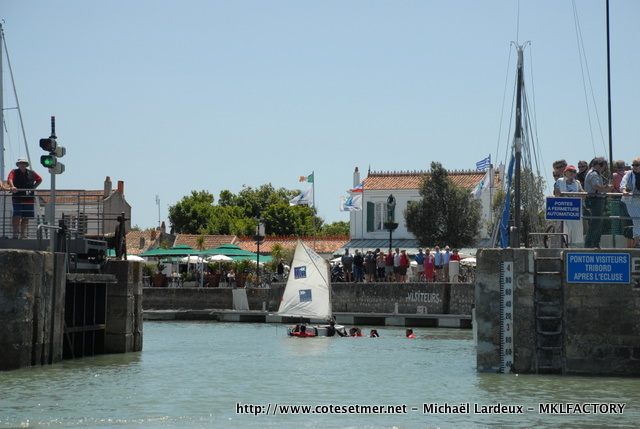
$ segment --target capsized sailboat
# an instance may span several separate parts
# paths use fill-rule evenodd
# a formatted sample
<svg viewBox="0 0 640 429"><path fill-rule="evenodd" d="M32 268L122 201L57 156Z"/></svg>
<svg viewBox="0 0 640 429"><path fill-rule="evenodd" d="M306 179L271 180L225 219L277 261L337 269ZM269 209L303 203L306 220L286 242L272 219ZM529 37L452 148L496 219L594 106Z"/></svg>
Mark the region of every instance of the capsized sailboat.
<svg viewBox="0 0 640 429"><path fill-rule="evenodd" d="M299 324L288 328L288 334L292 336L306 337L325 336L333 336L342 331L345 327L331 323L332 317L330 269L328 262L307 246L302 241L298 240L295 251L290 273L277 314L281 316L326 320L330 324L318 326L308 326Z"/></svg>

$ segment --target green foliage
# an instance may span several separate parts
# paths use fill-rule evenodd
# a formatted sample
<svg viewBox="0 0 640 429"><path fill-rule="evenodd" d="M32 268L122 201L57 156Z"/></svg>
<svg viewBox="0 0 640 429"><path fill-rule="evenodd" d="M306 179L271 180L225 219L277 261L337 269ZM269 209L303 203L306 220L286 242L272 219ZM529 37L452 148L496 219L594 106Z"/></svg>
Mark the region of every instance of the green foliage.
<svg viewBox="0 0 640 429"><path fill-rule="evenodd" d="M214 196L205 190L198 192L192 190L191 195L183 197L181 201L174 205L169 207L169 215L168 217L176 232L184 234L207 234L209 221L213 215L214 205Z"/></svg>
<svg viewBox="0 0 640 429"><path fill-rule="evenodd" d="M237 273L244 273L255 272L256 268L256 262L249 259L243 259L241 260L236 262L235 265L235 269Z"/></svg>
<svg viewBox="0 0 640 429"><path fill-rule="evenodd" d="M468 190L455 185L448 176L447 172L440 163L431 162L431 175L426 177L420 189L422 200L416 201L409 205L404 213L408 230L417 238L421 246L449 245L453 247L473 247L477 241L479 233L481 214L481 206L479 201L474 199Z"/></svg>
<svg viewBox="0 0 640 429"><path fill-rule="evenodd" d="M315 221L319 231L322 227L323 221L315 215L315 210L311 207L299 205L289 206L289 200L299 194L300 190L290 190L283 188L275 189L270 183L261 186L256 189L245 186L238 194L234 194L227 190L221 190L218 205L214 205L214 196L205 191L193 191L179 202L169 208L169 220L175 232L183 234L209 234L254 236L258 221L258 216L262 218L265 225L265 234L270 235L312 235L314 231L313 225Z"/></svg>
<svg viewBox="0 0 640 429"><path fill-rule="evenodd" d="M143 276L147 277L152 276L156 273L157 268L155 264L143 263L142 268L142 272Z"/></svg>
<svg viewBox="0 0 640 429"><path fill-rule="evenodd" d="M343 235L347 236L350 235L350 223L346 221L337 221L323 227L321 233L325 235Z"/></svg>

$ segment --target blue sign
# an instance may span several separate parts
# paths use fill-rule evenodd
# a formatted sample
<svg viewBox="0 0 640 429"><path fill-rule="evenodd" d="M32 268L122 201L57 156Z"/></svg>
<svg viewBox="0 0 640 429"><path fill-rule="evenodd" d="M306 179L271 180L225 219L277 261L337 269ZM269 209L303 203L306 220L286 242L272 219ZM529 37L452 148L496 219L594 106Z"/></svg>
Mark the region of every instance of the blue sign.
<svg viewBox="0 0 640 429"><path fill-rule="evenodd" d="M300 302L312 302L312 293L311 289L307 289L305 290L299 290L299 294Z"/></svg>
<svg viewBox="0 0 640 429"><path fill-rule="evenodd" d="M567 273L567 282L572 283L630 283L631 258L629 254L607 253L603 254L589 253L566 253Z"/></svg>
<svg viewBox="0 0 640 429"><path fill-rule="evenodd" d="M581 220L581 214L582 200L579 198L551 197L546 198L546 220L559 220L563 221L576 220Z"/></svg>
<svg viewBox="0 0 640 429"><path fill-rule="evenodd" d="M297 279L303 279L307 277L306 274L306 266L302 266L298 267L294 267L294 278Z"/></svg>

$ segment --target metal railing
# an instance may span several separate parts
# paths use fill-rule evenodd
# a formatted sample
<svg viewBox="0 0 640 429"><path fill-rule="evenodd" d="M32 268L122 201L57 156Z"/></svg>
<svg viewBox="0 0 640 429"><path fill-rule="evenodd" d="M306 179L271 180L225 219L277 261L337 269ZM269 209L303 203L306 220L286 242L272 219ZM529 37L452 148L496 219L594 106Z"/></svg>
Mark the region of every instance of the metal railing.
<svg viewBox="0 0 640 429"><path fill-rule="evenodd" d="M105 211L105 195L98 194L94 191L74 190L56 190L55 225L49 225L49 215L51 195L50 190L34 190L34 217L29 222L25 234L31 238L35 238L41 225L47 225L51 227L60 227L59 221L63 221L67 228L75 230L75 236L93 235L98 236L113 232L109 226L111 224L115 225L116 219L120 213L109 213ZM0 192L0 237L9 238L13 235L13 196L9 191ZM48 238L50 229L45 229L41 238Z"/></svg>
<svg viewBox="0 0 640 429"><path fill-rule="evenodd" d="M629 195L622 201L623 193L612 193L600 194L596 197L590 196L585 192L562 192L560 197L573 197L583 199L581 220L583 223L585 237L591 220L601 220L600 230L602 237L611 236L614 247L618 247L616 237L621 235L622 239L633 239L633 221L640 222L640 195ZM542 236L544 240L544 247L567 247L568 237L566 233L561 230L564 221L554 221L547 228L546 232L536 233L530 233L531 236ZM586 204L587 200L597 200L602 200L602 207L597 207L599 212L601 208L601 214L595 214L589 210ZM550 246L553 237L560 237L559 246ZM626 243L620 243L624 247L626 247ZM634 217L632 213L638 213Z"/></svg>

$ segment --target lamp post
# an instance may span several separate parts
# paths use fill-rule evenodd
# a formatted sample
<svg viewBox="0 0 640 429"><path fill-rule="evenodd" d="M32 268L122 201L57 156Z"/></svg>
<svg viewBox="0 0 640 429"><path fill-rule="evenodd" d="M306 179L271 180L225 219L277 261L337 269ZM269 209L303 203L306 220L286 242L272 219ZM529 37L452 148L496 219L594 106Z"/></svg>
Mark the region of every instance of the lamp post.
<svg viewBox="0 0 640 429"><path fill-rule="evenodd" d="M389 239L389 253L392 253L392 234L394 230L398 227L398 223L394 221L394 211L396 203L395 197L391 193L387 199L387 221L383 225L385 229L388 229L390 234Z"/></svg>
<svg viewBox="0 0 640 429"><path fill-rule="evenodd" d="M256 228L256 235L253 237L257 245L256 272L256 281L259 281L259 268L260 244L264 242L264 237L265 227L262 219L260 217L258 220L258 224Z"/></svg>

